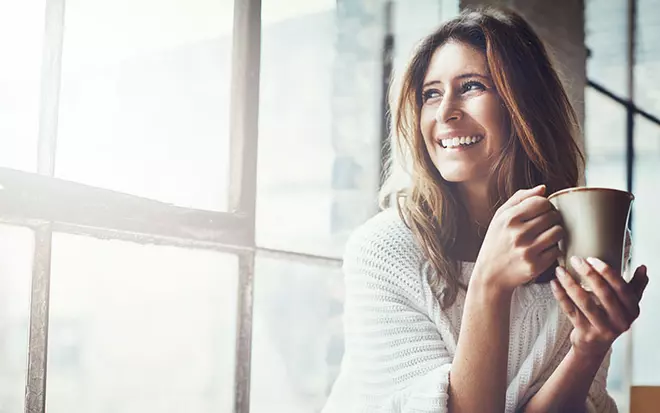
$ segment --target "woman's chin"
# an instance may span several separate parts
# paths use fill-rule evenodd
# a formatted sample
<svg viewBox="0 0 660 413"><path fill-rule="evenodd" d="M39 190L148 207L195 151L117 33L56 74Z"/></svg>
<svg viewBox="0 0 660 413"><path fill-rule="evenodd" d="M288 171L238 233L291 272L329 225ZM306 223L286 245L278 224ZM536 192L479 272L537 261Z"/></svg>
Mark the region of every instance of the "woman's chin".
<svg viewBox="0 0 660 413"><path fill-rule="evenodd" d="M440 169L440 174L445 181L452 183L463 183L471 181L475 179L475 174L470 171L460 170L454 170L448 171Z"/></svg>

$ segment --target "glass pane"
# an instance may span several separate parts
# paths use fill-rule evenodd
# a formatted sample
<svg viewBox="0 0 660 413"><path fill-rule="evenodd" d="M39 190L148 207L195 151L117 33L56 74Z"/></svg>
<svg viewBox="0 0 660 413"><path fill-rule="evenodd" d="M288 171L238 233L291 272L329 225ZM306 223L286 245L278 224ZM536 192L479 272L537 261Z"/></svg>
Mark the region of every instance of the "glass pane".
<svg viewBox="0 0 660 413"><path fill-rule="evenodd" d="M660 117L660 90L657 85L660 84L660 43L656 40L660 38L660 0L637 0L638 11L637 16L635 82L635 98L636 104L657 117Z"/></svg>
<svg viewBox="0 0 660 413"><path fill-rule="evenodd" d="M24 228L0 225L0 412L5 413L22 413L24 409L24 400L26 379L29 330L30 294L34 239L32 231Z"/></svg>
<svg viewBox="0 0 660 413"><path fill-rule="evenodd" d="M587 184L591 186L602 186L626 190L626 112L625 107L621 105L591 88L585 88L585 108L586 112L585 121L585 149L587 158L586 173Z"/></svg>
<svg viewBox="0 0 660 413"><path fill-rule="evenodd" d="M658 255L660 243L660 219L657 212L660 204L660 194L658 184L660 177L660 126L653 124L638 115L635 121L635 139L636 153L634 175L634 192L636 196L633 213L633 242L634 248L633 261L635 266L643 264L648 266L651 279L643 298L640 318L636 321L633 331L633 385L660 385L660 353L657 348L660 341L660 331L657 326L660 315L660 284L655 276L660 269L660 259Z"/></svg>
<svg viewBox="0 0 660 413"><path fill-rule="evenodd" d="M217 210L227 209L230 58L233 0L181 0L162 2L147 0L67 0L56 175L58 177L189 207Z"/></svg>
<svg viewBox="0 0 660 413"><path fill-rule="evenodd" d="M586 173L586 183L590 186L608 187L626 190L626 108L591 88L585 88L585 94L585 149L587 158ZM608 378L608 390L614 398L622 412L627 411L628 399L627 377L628 361L627 357L628 341L627 337L622 337L614 343Z"/></svg>
<svg viewBox="0 0 660 413"><path fill-rule="evenodd" d="M29 171L36 171L41 71L42 43L44 27L45 0L31 0L27 1L0 1L0 54L2 61L0 65L0 166Z"/></svg>
<svg viewBox="0 0 660 413"><path fill-rule="evenodd" d="M48 371L47 411L51 413L103 412L122 413L153 412L230 412L233 404L237 278L237 262L234 256L212 252L102 240L64 234L54 234L53 246Z"/></svg>
<svg viewBox="0 0 660 413"><path fill-rule="evenodd" d="M585 41L590 54L587 60L587 70L588 78L596 82L622 97L627 97L627 58L627 1L615 0L587 0L585 4Z"/></svg>
<svg viewBox="0 0 660 413"><path fill-rule="evenodd" d="M394 37L394 63L395 73L401 73L411 54L413 49L421 39L430 33L439 26L442 17L450 12L450 3L455 3L452 1L444 0L440 1L436 0L419 0L415 3L417 7L410 7L410 3L405 0L395 0L393 3L393 14L392 18ZM455 1L457 9L459 1Z"/></svg>
<svg viewBox="0 0 660 413"><path fill-rule="evenodd" d="M327 0L309 0L304 9L293 9L285 15L281 10L282 1L263 1L263 35L261 69L260 126L257 214L257 243L263 246L333 256L341 255L346 238L354 228L377 212L377 192L379 184L383 80L383 49L386 31L385 2L362 2ZM392 23L396 37L395 65L410 54L412 44L440 21L441 1L424 0L411 9L404 1L396 1Z"/></svg>
<svg viewBox="0 0 660 413"><path fill-rule="evenodd" d="M331 268L258 257L256 264L251 387L251 413L285 412L290 413L307 413L320 411L328 396L338 372L343 352L343 277L339 268Z"/></svg>

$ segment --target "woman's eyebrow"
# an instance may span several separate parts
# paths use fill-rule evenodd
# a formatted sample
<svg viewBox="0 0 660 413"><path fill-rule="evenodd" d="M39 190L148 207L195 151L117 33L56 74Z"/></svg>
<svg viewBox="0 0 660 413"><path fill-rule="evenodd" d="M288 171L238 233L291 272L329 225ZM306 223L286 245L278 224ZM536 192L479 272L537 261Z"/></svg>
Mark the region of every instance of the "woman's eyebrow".
<svg viewBox="0 0 660 413"><path fill-rule="evenodd" d="M457 79L462 79L475 77L479 77L490 81L490 77L477 72L468 72L459 75L454 78ZM439 80L432 80L423 84L423 88L438 84L442 84L443 82Z"/></svg>

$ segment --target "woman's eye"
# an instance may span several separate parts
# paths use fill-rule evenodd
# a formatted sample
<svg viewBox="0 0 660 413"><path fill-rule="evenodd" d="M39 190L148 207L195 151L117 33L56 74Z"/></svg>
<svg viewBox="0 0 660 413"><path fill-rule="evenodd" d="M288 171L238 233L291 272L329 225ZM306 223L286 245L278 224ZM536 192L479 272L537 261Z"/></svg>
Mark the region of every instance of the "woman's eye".
<svg viewBox="0 0 660 413"><path fill-rule="evenodd" d="M477 81L471 81L464 83L461 88L463 93L471 91L480 90L485 90L485 86L481 83Z"/></svg>
<svg viewBox="0 0 660 413"><path fill-rule="evenodd" d="M439 98L441 95L439 91L435 89L431 89L423 92L423 102L425 103L433 99Z"/></svg>

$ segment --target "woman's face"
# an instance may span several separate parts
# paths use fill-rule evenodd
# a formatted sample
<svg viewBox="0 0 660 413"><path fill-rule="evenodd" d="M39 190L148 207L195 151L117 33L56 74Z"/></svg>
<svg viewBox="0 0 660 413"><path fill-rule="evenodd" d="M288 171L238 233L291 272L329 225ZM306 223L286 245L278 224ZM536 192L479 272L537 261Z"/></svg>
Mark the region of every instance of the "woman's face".
<svg viewBox="0 0 660 413"><path fill-rule="evenodd" d="M449 41L435 50L423 82L420 127L429 154L435 166L445 180L458 183L487 183L492 164L502 150L507 134L507 114L496 91L488 70L486 59L483 53L473 47L457 41Z"/></svg>

